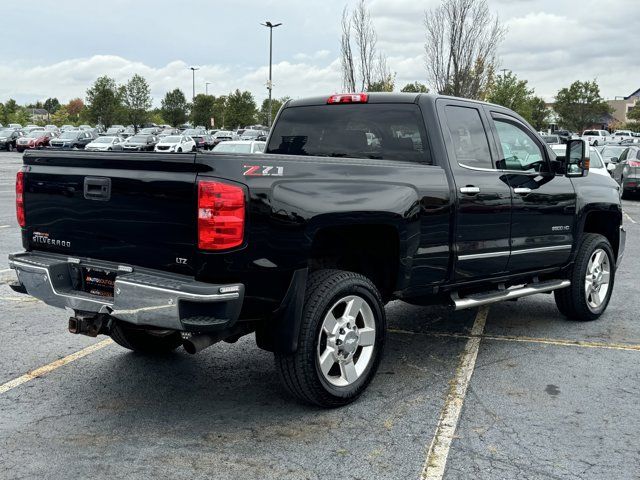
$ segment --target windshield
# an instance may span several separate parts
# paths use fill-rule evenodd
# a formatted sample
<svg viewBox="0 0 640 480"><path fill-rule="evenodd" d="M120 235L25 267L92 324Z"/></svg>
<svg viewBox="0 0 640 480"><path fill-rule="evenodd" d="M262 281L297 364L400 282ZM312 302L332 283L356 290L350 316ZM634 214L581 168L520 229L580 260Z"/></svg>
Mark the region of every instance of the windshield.
<svg viewBox="0 0 640 480"><path fill-rule="evenodd" d="M231 132L227 131L219 131L214 134L214 138L225 137L231 137Z"/></svg>
<svg viewBox="0 0 640 480"><path fill-rule="evenodd" d="M183 132L186 135L201 135L202 133L202 131L197 129L188 129Z"/></svg>
<svg viewBox="0 0 640 480"><path fill-rule="evenodd" d="M65 132L58 138L63 139L74 139L77 137L77 133L74 131L68 131L70 132Z"/></svg>
<svg viewBox="0 0 640 480"><path fill-rule="evenodd" d="M242 136L251 137L257 137L262 133L256 130L245 130Z"/></svg>
<svg viewBox="0 0 640 480"><path fill-rule="evenodd" d="M146 143L148 139L149 138L145 135L136 135L132 137L127 140L132 143Z"/></svg>
<svg viewBox="0 0 640 480"><path fill-rule="evenodd" d="M431 163L422 115L418 106L414 104L338 104L334 105L310 106L287 108L282 111L273 131L266 153L380 159L387 159Z"/></svg>
<svg viewBox="0 0 640 480"><path fill-rule="evenodd" d="M153 128L145 128L139 131L140 134L150 134L154 133L155 129Z"/></svg>
<svg viewBox="0 0 640 480"><path fill-rule="evenodd" d="M106 133L117 133L121 130L120 128L112 127L113 128L109 128Z"/></svg>
<svg viewBox="0 0 640 480"><path fill-rule="evenodd" d="M15 130L11 129L0 129L0 137L10 136L13 132Z"/></svg>
<svg viewBox="0 0 640 480"><path fill-rule="evenodd" d="M251 144L248 143L244 144L237 144L226 142L224 142L215 147L213 151L215 152L232 153L251 153Z"/></svg>
<svg viewBox="0 0 640 480"><path fill-rule="evenodd" d="M94 143L112 143L115 137L99 137L92 142Z"/></svg>
<svg viewBox="0 0 640 480"><path fill-rule="evenodd" d="M181 141L181 137L179 136L167 136L161 141L164 143L177 143Z"/></svg>

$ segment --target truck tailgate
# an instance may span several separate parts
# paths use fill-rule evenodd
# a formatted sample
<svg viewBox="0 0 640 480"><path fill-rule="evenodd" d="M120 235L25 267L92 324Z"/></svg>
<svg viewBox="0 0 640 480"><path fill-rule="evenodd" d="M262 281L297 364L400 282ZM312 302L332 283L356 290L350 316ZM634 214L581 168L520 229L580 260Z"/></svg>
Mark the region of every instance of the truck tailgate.
<svg viewBox="0 0 640 480"><path fill-rule="evenodd" d="M23 233L24 248L67 254L71 256L97 258L125 264L151 267L173 272L193 275L193 260L197 237L195 186L196 172L195 154L176 154L52 152L35 152L24 155L24 197L27 226Z"/></svg>

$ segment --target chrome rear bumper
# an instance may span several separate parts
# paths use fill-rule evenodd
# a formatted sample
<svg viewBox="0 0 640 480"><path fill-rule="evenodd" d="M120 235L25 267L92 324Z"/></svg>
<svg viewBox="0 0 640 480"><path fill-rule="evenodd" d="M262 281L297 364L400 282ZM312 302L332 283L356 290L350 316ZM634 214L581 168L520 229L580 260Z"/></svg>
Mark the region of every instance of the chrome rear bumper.
<svg viewBox="0 0 640 480"><path fill-rule="evenodd" d="M196 332L206 332L225 329L233 325L239 316L244 296L244 284L217 285L196 281L191 277L135 267L125 266L97 260L72 258L62 255L24 252L9 255L9 267L16 271L19 284L14 286L18 289L23 287L28 294L51 306L71 309L75 312L90 312L107 315L133 324ZM113 289L113 297L95 295L76 289L78 270L83 267L94 268L117 273Z"/></svg>

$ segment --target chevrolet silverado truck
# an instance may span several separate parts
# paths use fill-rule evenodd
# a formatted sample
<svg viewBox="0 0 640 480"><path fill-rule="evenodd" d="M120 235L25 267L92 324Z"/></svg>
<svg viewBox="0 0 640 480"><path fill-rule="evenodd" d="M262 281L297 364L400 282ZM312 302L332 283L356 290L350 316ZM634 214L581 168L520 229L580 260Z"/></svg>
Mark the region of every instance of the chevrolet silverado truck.
<svg viewBox="0 0 640 480"><path fill-rule="evenodd" d="M25 251L8 257L18 277L12 288L70 312L68 327L73 334L107 335L124 348L147 353L169 352L181 346L192 354L220 341L232 342L253 333L258 347L275 353L275 365L287 390L299 399L325 407L341 406L356 399L371 381L383 353L386 325L384 303L397 299L420 305L443 303L462 309L553 291L560 312L573 320L595 320L606 310L625 243L618 184L611 178L589 174L588 143L581 139L569 140L564 156L557 156L520 116L500 106L435 94L344 94L288 101L279 112L263 154L157 153L35 151L26 153L16 183L17 215Z"/></svg>

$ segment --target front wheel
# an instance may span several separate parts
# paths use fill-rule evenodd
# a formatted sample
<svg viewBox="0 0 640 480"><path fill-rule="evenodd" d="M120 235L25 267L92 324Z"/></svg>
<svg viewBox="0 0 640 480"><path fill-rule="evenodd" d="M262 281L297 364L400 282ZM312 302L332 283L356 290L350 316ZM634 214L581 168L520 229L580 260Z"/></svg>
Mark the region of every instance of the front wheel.
<svg viewBox="0 0 640 480"><path fill-rule="evenodd" d="M110 335L113 340L118 344L123 347L137 352L155 354L168 353L182 345L182 338L180 333L175 331L169 330L170 331L140 329L132 326L127 326L122 323L116 323L112 329Z"/></svg>
<svg viewBox="0 0 640 480"><path fill-rule="evenodd" d="M594 147L597 147L598 146L598 142L596 139L593 144Z"/></svg>
<svg viewBox="0 0 640 480"><path fill-rule="evenodd" d="M386 319L381 296L374 284L364 276L351 272L336 270L321 270L312 273L308 280L300 329L298 349L294 354L275 353L275 361L285 388L294 396L303 401L323 407L338 407L354 401L366 388L375 374L382 355L386 332Z"/></svg>
<svg viewBox="0 0 640 480"><path fill-rule="evenodd" d="M610 300L613 289L615 276L615 258L610 244L606 237L598 234L586 233L583 238L577 253L575 262L569 274L570 287L554 291L556 304L560 312L572 320L589 321L599 318L606 309Z"/></svg>

